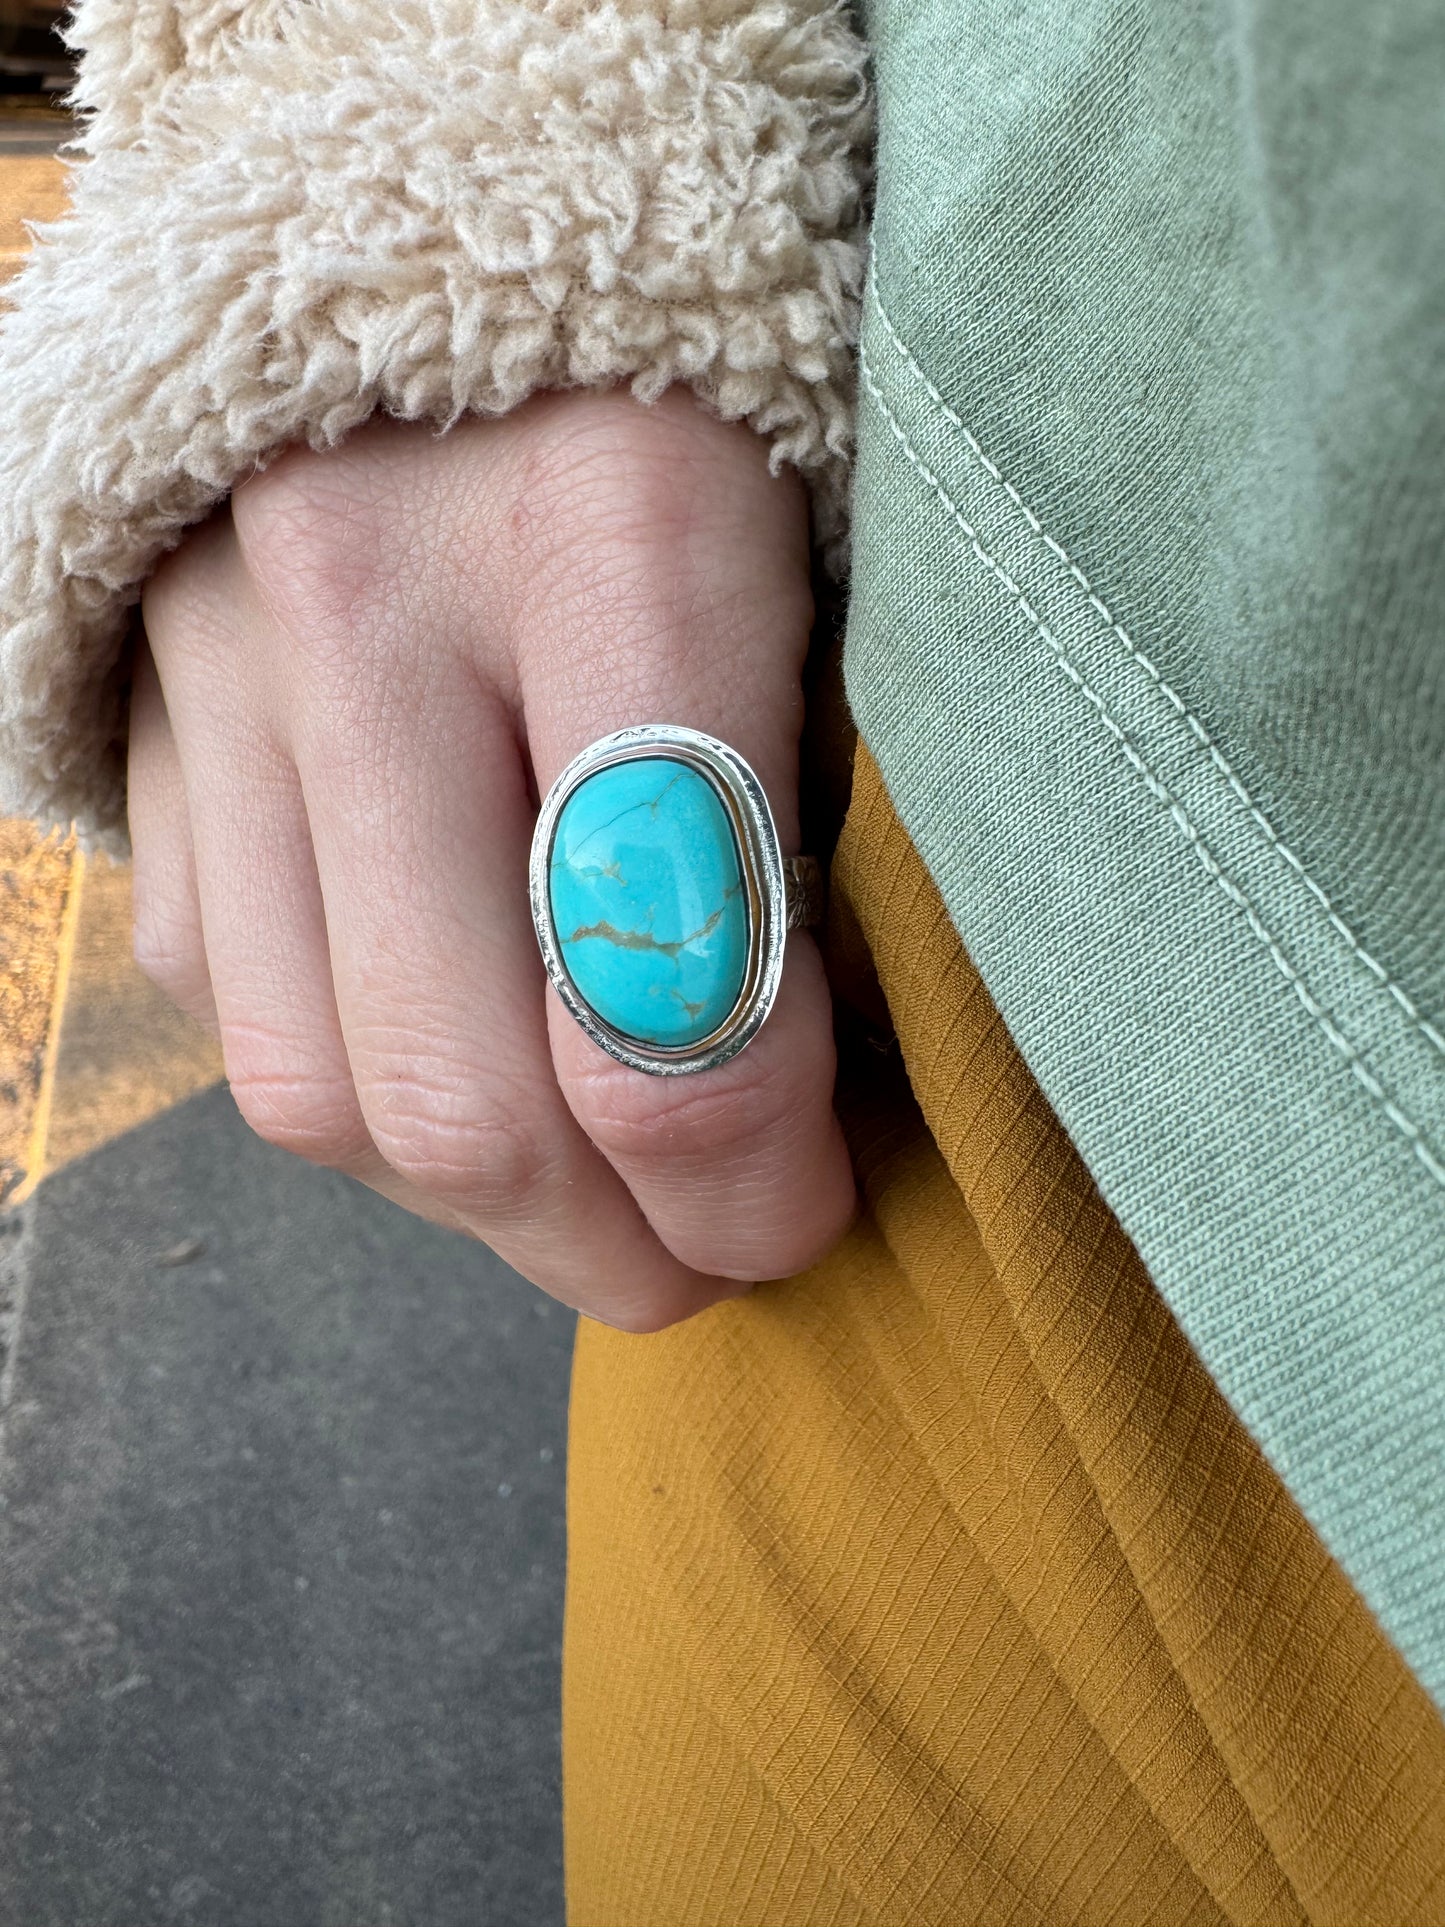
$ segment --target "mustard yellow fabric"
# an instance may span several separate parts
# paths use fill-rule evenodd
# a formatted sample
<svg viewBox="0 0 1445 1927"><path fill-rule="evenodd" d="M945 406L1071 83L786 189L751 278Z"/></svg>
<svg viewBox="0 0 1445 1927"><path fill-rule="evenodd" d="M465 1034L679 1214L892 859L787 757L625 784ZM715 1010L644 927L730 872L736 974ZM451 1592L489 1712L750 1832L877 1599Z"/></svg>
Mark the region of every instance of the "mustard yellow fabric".
<svg viewBox="0 0 1445 1927"><path fill-rule="evenodd" d="M570 1927L1172 1927L1173 1923L1426 1927L1445 1922L1445 1727L1191 1352L1013 1047L864 751L834 864L828 941L845 1048L840 1095L867 1207L848 1239L816 1269L654 1337L581 1324L572 1399L563 1745Z"/></svg>

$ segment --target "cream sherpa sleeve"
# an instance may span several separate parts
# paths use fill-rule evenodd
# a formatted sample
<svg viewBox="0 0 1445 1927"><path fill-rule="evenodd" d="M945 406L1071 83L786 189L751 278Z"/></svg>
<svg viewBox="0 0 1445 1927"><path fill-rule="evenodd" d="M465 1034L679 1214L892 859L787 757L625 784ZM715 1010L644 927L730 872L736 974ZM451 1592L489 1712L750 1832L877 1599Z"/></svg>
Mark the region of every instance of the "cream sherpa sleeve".
<svg viewBox="0 0 1445 1927"><path fill-rule="evenodd" d="M300 438L324 448L377 409L446 426L465 411L504 412L539 388L628 382L646 400L681 379L726 417L746 419L811 480L819 537L836 542L842 527L851 436L851 353L862 272L861 185L870 126L863 54L841 0L78 0L70 35L82 54L77 99L86 113L69 217L45 229L0 321L0 810L79 825L88 842L124 846L123 642L130 610L154 562L243 475Z"/></svg>

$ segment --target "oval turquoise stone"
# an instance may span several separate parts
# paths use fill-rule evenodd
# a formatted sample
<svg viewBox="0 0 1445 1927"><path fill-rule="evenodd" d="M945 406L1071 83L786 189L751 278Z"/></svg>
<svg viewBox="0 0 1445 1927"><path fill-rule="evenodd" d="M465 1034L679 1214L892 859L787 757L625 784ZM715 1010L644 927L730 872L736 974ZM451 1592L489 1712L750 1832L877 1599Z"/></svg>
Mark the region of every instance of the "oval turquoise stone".
<svg viewBox="0 0 1445 1927"><path fill-rule="evenodd" d="M553 922L565 965L579 994L605 1022L629 1038L645 1044L685 1048L711 1033L730 1014L745 982L749 944L748 911L739 854L727 812L713 785L694 768L660 755L613 764L583 779L559 812L552 845L548 881Z"/></svg>

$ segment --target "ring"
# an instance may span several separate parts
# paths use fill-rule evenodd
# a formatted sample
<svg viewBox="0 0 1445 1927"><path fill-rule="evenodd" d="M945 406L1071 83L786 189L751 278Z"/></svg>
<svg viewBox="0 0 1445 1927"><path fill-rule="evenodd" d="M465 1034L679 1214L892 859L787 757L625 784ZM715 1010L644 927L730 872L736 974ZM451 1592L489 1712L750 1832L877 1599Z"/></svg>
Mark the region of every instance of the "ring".
<svg viewBox="0 0 1445 1927"><path fill-rule="evenodd" d="M746 759L724 742L686 727L651 724L619 730L589 745L564 768L542 801L529 861L531 910L547 972L565 1007L597 1045L633 1068L662 1076L711 1069L746 1047L769 1015L780 983L787 931L821 919L823 874L815 857L783 857L767 796Z"/></svg>

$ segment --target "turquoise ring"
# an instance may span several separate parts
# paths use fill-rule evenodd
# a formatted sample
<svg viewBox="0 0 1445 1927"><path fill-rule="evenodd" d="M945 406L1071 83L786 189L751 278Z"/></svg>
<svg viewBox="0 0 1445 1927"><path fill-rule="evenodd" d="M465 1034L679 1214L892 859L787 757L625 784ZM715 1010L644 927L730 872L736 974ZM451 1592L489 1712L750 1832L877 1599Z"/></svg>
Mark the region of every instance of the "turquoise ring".
<svg viewBox="0 0 1445 1927"><path fill-rule="evenodd" d="M821 913L822 873L815 858L783 856L766 794L746 759L722 741L682 726L649 724L617 731L591 744L567 765L542 801L531 850L530 894L533 919L548 976L569 1012L599 1046L633 1068L663 1076L710 1069L740 1051L757 1034L777 996L788 929L817 921Z"/></svg>

